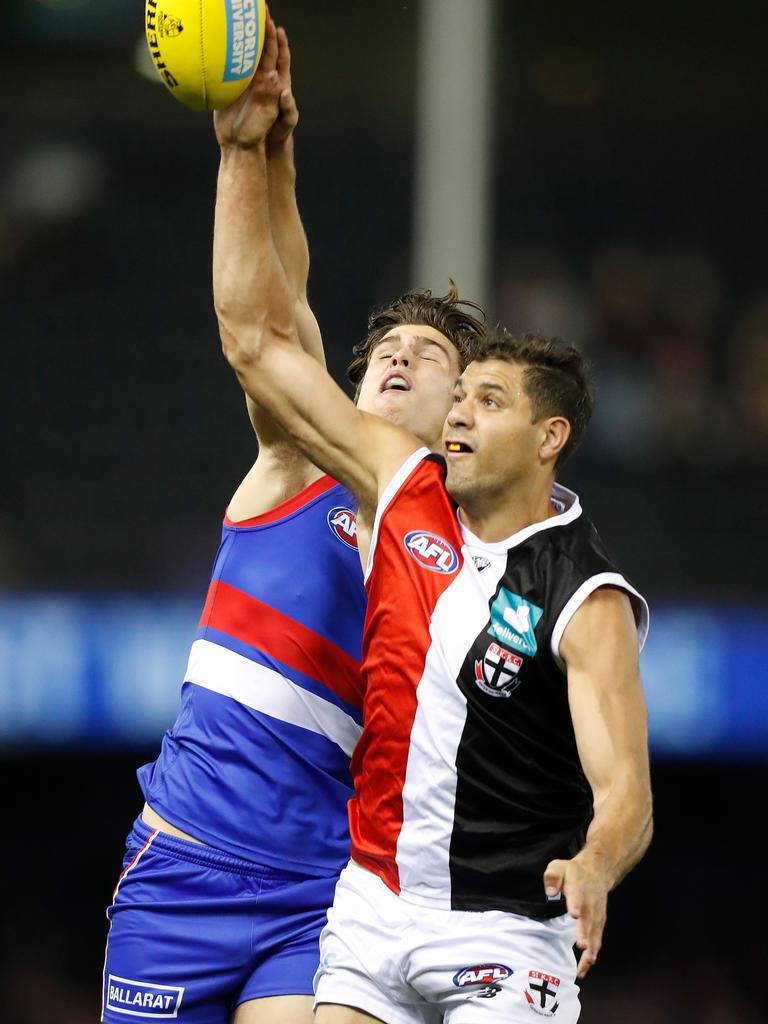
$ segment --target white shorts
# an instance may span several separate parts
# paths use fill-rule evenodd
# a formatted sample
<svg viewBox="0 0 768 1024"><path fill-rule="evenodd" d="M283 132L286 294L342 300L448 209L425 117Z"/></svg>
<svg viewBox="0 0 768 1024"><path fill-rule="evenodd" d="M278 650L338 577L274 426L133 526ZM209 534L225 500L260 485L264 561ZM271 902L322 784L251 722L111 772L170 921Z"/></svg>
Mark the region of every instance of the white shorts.
<svg viewBox="0 0 768 1024"><path fill-rule="evenodd" d="M315 979L315 1004L333 1003L356 1007L390 1024L489 1024L502 1021L511 1024L534 1024L536 1018L554 1018L555 1024L575 1024L580 1012L573 947L577 924L568 914L544 922L501 911L470 912L424 908L396 895L374 874L351 862L340 875L327 925L320 936L321 960Z"/></svg>

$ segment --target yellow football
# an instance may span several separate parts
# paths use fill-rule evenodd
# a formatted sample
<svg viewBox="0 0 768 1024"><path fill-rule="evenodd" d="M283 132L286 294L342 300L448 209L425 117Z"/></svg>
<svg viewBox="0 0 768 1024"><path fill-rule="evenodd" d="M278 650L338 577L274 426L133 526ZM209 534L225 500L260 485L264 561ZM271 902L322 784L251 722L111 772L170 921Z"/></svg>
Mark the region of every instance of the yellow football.
<svg viewBox="0 0 768 1024"><path fill-rule="evenodd" d="M257 67L264 41L266 19L265 0L145 0L146 35L150 53L160 77L172 94L184 105L195 110L213 110L228 106L246 89Z"/></svg>

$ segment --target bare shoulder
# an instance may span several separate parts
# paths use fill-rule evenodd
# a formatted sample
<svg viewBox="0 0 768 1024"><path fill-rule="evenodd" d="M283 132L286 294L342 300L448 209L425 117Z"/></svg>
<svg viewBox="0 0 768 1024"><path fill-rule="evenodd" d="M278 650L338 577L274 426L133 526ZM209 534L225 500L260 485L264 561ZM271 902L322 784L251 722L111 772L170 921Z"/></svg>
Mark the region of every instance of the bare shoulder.
<svg viewBox="0 0 768 1024"><path fill-rule="evenodd" d="M227 513L230 520L240 522L265 513L294 497L325 475L291 444L273 446L260 452L258 458L243 479L229 502Z"/></svg>
<svg viewBox="0 0 768 1024"><path fill-rule="evenodd" d="M613 586L601 586L588 595L570 620L564 632L560 645L560 652L567 664L588 657L594 659L597 652L615 650L616 646L628 647L636 653L638 645L637 628L631 601L626 590Z"/></svg>
<svg viewBox="0 0 768 1024"><path fill-rule="evenodd" d="M599 618L605 616L623 618L629 617L629 621L633 621L632 606L628 592L619 586L607 585L602 585L593 590L585 599L575 614L574 619L578 616L585 618Z"/></svg>

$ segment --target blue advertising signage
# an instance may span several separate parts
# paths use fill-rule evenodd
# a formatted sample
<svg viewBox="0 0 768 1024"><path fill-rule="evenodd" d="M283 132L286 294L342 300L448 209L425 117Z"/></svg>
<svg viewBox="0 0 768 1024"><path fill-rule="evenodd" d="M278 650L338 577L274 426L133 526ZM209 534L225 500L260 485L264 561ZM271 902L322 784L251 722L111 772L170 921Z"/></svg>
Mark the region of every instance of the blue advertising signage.
<svg viewBox="0 0 768 1024"><path fill-rule="evenodd" d="M7 747L66 745L95 748L157 743L176 717L187 657L201 609L199 599L166 596L89 598L66 594L5 594L0 594L0 745ZM640 662L648 704L651 747L655 756L739 759L768 757L768 608L723 607L652 606L651 630Z"/></svg>

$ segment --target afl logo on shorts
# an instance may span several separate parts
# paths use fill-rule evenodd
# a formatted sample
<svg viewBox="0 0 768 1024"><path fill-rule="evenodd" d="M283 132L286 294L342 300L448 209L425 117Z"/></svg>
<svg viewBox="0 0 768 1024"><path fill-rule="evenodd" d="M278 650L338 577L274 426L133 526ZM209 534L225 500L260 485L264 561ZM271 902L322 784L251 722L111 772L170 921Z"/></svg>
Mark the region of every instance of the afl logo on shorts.
<svg viewBox="0 0 768 1024"><path fill-rule="evenodd" d="M349 508L338 506L330 510L327 517L328 525L337 538L347 546L356 550L358 549L356 516Z"/></svg>
<svg viewBox="0 0 768 1024"><path fill-rule="evenodd" d="M470 986L486 986L506 980L513 974L513 970L505 965L496 963L469 966L462 969L453 976L453 984L457 987L462 988Z"/></svg>
<svg viewBox="0 0 768 1024"><path fill-rule="evenodd" d="M445 574L450 574L456 571L459 561L458 556L451 545L441 537L430 532L417 530L408 533L404 538L404 544L406 549L416 562L426 569Z"/></svg>

